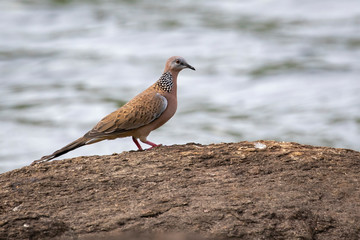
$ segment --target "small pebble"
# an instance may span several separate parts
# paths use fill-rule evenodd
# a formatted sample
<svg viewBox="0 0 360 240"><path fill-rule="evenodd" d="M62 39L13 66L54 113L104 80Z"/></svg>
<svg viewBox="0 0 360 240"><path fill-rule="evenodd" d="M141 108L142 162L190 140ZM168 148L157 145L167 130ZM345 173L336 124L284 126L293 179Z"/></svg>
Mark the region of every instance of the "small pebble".
<svg viewBox="0 0 360 240"><path fill-rule="evenodd" d="M257 141L254 145L256 149L266 149L267 146L265 144L258 142Z"/></svg>

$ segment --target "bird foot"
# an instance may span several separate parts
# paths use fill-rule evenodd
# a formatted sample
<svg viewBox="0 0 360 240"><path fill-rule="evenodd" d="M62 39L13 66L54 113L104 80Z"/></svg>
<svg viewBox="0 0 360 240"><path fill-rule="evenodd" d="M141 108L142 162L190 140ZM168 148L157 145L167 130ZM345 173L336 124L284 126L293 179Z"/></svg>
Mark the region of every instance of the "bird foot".
<svg viewBox="0 0 360 240"><path fill-rule="evenodd" d="M135 137L132 137L133 142L135 143L138 148L139 151L142 151L143 150L140 144Z"/></svg>
<svg viewBox="0 0 360 240"><path fill-rule="evenodd" d="M146 142L142 142L151 146L150 148L146 149L147 150L160 146L162 146L162 144L156 144L152 142L148 141L144 141ZM135 137L132 137L132 138L134 142L138 148L139 151L142 151L143 149L138 141Z"/></svg>
<svg viewBox="0 0 360 240"><path fill-rule="evenodd" d="M153 149L154 148L164 146L161 144L156 144L156 145L149 147L151 148L145 149L148 150Z"/></svg>
<svg viewBox="0 0 360 240"><path fill-rule="evenodd" d="M148 141L144 142L144 143L149 145L152 147L148 148L148 150L154 148L154 147L163 146L160 144L156 144L152 142Z"/></svg>

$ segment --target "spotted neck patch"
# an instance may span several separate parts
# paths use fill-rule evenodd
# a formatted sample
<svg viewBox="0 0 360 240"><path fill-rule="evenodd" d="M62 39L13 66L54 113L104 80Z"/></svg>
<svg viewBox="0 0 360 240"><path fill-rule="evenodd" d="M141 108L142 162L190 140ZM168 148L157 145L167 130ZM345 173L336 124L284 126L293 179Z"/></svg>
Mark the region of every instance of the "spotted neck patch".
<svg viewBox="0 0 360 240"><path fill-rule="evenodd" d="M171 73L169 72L165 72L165 74L164 72L158 81L157 80L156 86L160 89L165 92L171 92L173 85L173 78Z"/></svg>

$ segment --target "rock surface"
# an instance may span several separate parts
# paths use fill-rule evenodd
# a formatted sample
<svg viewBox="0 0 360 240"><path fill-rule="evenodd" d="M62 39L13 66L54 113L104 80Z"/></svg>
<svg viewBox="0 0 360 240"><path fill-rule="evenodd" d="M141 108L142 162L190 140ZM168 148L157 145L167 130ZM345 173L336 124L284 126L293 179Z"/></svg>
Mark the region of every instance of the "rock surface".
<svg viewBox="0 0 360 240"><path fill-rule="evenodd" d="M271 141L260 141L206 145L192 144L159 147L146 151L134 151L108 156L81 157L50 162L21 168L0 175L0 239L126 239L119 237L125 232L146 232L153 236L160 232L196 233L210 239L360 239L360 153L352 150L321 147Z"/></svg>

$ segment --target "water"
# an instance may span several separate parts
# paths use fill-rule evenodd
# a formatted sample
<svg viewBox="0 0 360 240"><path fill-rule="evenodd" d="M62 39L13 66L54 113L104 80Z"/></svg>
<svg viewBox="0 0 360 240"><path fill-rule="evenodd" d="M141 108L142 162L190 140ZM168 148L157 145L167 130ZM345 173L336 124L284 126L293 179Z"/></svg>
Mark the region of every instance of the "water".
<svg viewBox="0 0 360 240"><path fill-rule="evenodd" d="M213 0L151 1L140 0L136 1L44 1L29 0L25 1L0 1L0 72L1 80L0 97L0 173L26 165L39 158L54 151L81 136L96 124L102 117L116 109L159 78L167 58L173 55L182 55L198 71L184 70L179 75L179 103L178 112L172 120L149 136L149 140L166 145L181 144L188 142L211 143L266 139L297 142L316 145L360 149L360 8L357 0L336 1L332 0L307 1L293 0L218 1ZM106 154L136 149L130 138L103 142L81 148L63 156L65 158L83 155Z"/></svg>

